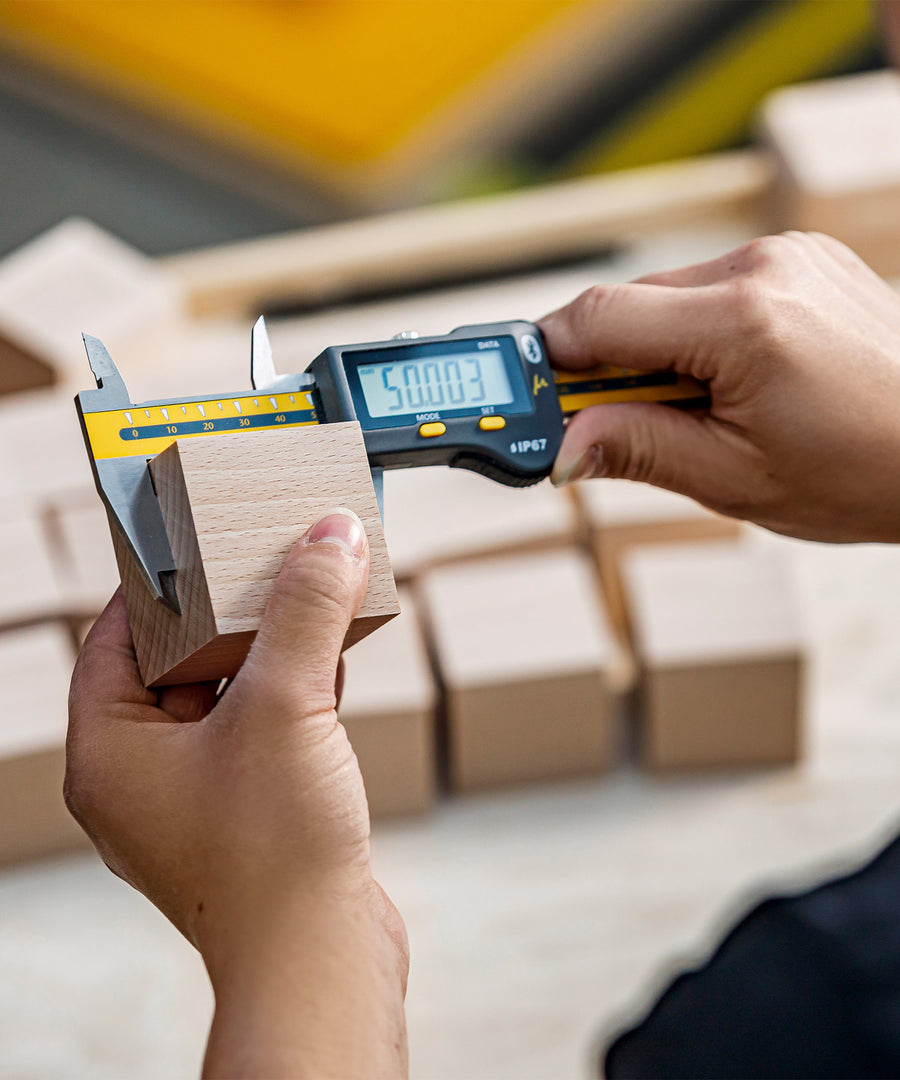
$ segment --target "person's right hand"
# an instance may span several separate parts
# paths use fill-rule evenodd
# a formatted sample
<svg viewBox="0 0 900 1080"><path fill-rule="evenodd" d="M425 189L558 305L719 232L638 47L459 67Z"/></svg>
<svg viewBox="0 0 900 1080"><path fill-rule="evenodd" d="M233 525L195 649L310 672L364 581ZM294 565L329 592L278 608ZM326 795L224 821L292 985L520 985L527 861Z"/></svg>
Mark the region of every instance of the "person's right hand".
<svg viewBox="0 0 900 1080"><path fill-rule="evenodd" d="M569 424L552 478L558 484L593 476L624 477L681 492L723 514L752 520L772 530L804 538L833 541L900 541L900 297L844 245L825 235L789 233L761 238L711 262L646 277L627 285L598 285L540 322L554 367L574 371L604 362L646 370L676 370L710 384L710 410L691 413L663 405L635 403L596 406L579 413Z"/></svg>

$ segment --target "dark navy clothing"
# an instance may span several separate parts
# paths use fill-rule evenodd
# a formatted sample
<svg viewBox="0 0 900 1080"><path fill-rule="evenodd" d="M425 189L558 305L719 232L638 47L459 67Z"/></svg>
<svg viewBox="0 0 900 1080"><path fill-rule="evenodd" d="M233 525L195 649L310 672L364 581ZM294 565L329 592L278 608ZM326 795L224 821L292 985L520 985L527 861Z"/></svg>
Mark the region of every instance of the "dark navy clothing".
<svg viewBox="0 0 900 1080"><path fill-rule="evenodd" d="M769 899L757 906L730 932L704 967L678 976L642 1022L616 1039L605 1055L605 1074L611 1078L755 1078L817 1078L900 1078L900 836L861 870L798 895Z"/></svg>

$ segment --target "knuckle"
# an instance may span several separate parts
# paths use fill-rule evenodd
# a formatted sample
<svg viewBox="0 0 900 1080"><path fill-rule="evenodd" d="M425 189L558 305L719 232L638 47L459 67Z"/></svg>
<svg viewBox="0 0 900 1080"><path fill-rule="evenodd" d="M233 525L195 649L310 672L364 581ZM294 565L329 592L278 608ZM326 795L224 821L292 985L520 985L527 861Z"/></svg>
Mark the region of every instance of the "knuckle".
<svg viewBox="0 0 900 1080"><path fill-rule="evenodd" d="M747 243L743 250L745 263L750 270L767 270L782 264L787 257L791 247L791 239L785 234L771 234L755 238Z"/></svg>
<svg viewBox="0 0 900 1080"><path fill-rule="evenodd" d="M599 283L588 288L575 301L576 307L580 320L586 325L591 324L614 300L621 287L616 284L608 284Z"/></svg>

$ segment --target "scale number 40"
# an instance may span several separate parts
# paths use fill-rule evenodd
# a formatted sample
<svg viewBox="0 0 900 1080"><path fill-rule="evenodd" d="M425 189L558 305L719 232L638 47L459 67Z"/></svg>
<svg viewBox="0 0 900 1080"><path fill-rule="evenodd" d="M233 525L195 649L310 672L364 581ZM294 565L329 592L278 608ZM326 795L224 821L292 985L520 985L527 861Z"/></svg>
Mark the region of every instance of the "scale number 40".
<svg viewBox="0 0 900 1080"><path fill-rule="evenodd" d="M546 449L547 442L547 438L539 438L535 439L514 441L510 443L510 452L514 454L520 453L539 452Z"/></svg>

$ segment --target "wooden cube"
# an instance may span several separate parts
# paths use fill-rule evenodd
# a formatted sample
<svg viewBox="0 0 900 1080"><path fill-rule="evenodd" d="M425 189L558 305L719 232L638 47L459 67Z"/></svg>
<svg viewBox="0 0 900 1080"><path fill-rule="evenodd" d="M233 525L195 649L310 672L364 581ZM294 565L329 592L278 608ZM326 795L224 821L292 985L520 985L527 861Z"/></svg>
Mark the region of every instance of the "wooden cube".
<svg viewBox="0 0 900 1080"><path fill-rule="evenodd" d="M89 845L89 841L65 808L62 793L65 764L68 686L74 659L71 637L63 626L51 624L0 634L0 821L0 865Z"/></svg>
<svg viewBox="0 0 900 1080"><path fill-rule="evenodd" d="M92 385L81 336L83 330L101 338L114 356L132 342L144 349L152 342L163 348L182 309L180 286L150 259L90 221L72 217L0 260L0 348L4 362L0 379L0 392L61 381L77 389Z"/></svg>
<svg viewBox="0 0 900 1080"><path fill-rule="evenodd" d="M710 542L634 549L624 562L624 582L634 622L636 649L642 669L642 754L645 764L657 770L792 764L800 754L804 664L802 632L789 578L779 551L742 543Z"/></svg>
<svg viewBox="0 0 900 1080"><path fill-rule="evenodd" d="M234 675L246 656L285 556L305 530L330 511L343 506L357 512L369 537L371 565L367 595L344 644L351 645L398 613L398 602L361 430L356 422L176 441L151 461L150 467L176 564L175 587L181 607L181 615L154 599L116 530L112 530L140 668L147 686L217 679Z"/></svg>
<svg viewBox="0 0 900 1080"><path fill-rule="evenodd" d="M521 550L534 550L569 545L579 536L578 516L566 495L546 482L526 489L506 487L470 471L443 467L430 467L385 472L385 533L397 579L408 579L428 568L476 556Z"/></svg>
<svg viewBox="0 0 900 1080"><path fill-rule="evenodd" d="M616 479L598 479L577 484L574 490L586 522L610 618L617 631L628 641L631 636L630 621L622 584L621 570L622 560L634 546L679 541L736 537L740 531L740 523L713 513L687 497L646 484Z"/></svg>
<svg viewBox="0 0 900 1080"><path fill-rule="evenodd" d="M408 588L399 590L401 614L345 655L345 682L339 716L355 750L365 782L370 812L373 819L423 812L433 803L435 784L435 715L437 694L413 598Z"/></svg>
<svg viewBox="0 0 900 1080"><path fill-rule="evenodd" d="M446 702L450 783L455 790L485 788L509 783L597 773L609 767L615 756L613 676L620 657L598 600L590 561L580 551L570 550L481 560L429 572L421 583Z"/></svg>
<svg viewBox="0 0 900 1080"><path fill-rule="evenodd" d="M900 75L892 71L878 71L784 88L771 93L762 105L759 125L762 137L774 154L778 169L773 208L776 229L818 230L845 242L879 273L891 277L900 273Z"/></svg>

